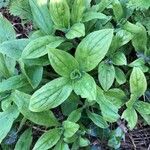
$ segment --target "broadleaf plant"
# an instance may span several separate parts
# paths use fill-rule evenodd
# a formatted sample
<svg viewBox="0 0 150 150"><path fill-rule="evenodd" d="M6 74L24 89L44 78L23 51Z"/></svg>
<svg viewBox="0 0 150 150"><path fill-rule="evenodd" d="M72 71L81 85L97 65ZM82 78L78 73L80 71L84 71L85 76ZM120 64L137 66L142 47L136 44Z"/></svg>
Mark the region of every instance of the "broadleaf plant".
<svg viewBox="0 0 150 150"><path fill-rule="evenodd" d="M0 7L6 7L12 16L8 17L5 13L0 15L0 117L0 149L4 150L9 149L21 150L20 149L46 150L50 149L55 150L97 149L95 143L100 141L99 145L101 150L103 146L101 143L106 143L109 148L105 147L103 149L119 149L126 133L124 129L130 131L137 127L139 123L146 125L150 125L150 98L149 94L150 90L150 12L150 4L149 0L128 0L124 2L123 0L11 0L9 1L0 1ZM16 24L8 20L15 16L19 17L20 23L24 28L30 25L32 30L25 35L19 36Z"/></svg>

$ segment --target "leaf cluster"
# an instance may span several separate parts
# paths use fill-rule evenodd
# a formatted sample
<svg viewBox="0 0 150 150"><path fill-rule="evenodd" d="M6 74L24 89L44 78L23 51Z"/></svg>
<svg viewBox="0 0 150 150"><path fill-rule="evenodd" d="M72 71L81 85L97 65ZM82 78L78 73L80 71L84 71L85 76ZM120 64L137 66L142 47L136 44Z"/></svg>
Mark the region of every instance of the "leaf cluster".
<svg viewBox="0 0 150 150"><path fill-rule="evenodd" d="M27 150L31 149L36 150L45 150L49 149L58 150L63 150L94 149L90 138L103 140L102 132L108 142L108 146L113 148L118 149L125 134L124 130L117 123L127 121L123 126L129 130L133 130L136 126L139 120L145 124L150 125L150 58L150 21L142 15L148 16L150 4L149 0L142 0L138 1L130 0L125 1L121 0L36 0L11 0L8 8L12 14L21 17L23 24L32 21L34 30L29 34L27 38L17 39L16 33L11 23L4 17L0 16L0 105L0 141L2 149L6 149L11 146L16 150ZM39 128L42 133L36 137L35 134Z"/></svg>

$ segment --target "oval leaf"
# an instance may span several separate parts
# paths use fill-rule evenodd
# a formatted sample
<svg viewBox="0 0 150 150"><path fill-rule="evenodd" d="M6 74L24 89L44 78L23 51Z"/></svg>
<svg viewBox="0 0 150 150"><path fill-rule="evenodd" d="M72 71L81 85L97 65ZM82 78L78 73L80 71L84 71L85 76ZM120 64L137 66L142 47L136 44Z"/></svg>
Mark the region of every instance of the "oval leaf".
<svg viewBox="0 0 150 150"><path fill-rule="evenodd" d="M128 108L123 112L122 117L123 118L128 122L128 126L130 129L131 130L134 128L137 122L138 117L136 112L134 108Z"/></svg>
<svg viewBox="0 0 150 150"><path fill-rule="evenodd" d="M76 23L81 22L83 14L85 9L85 4L88 2L84 0L74 0L73 5L70 7L72 8L71 11L71 19L72 23Z"/></svg>
<svg viewBox="0 0 150 150"><path fill-rule="evenodd" d="M113 55L112 60L113 64L116 65L120 66L123 65L127 65L127 62L125 54L122 52L117 52L117 53Z"/></svg>
<svg viewBox="0 0 150 150"><path fill-rule="evenodd" d="M98 68L98 78L101 85L106 92L112 85L114 81L115 77L115 69L113 65L103 62L101 63L100 64Z"/></svg>
<svg viewBox="0 0 150 150"><path fill-rule="evenodd" d="M56 27L61 28L68 28L70 25L70 10L68 4L66 0L50 0L50 3L49 4L51 17L53 21L56 26Z"/></svg>
<svg viewBox="0 0 150 150"><path fill-rule="evenodd" d="M13 150L29 150L32 142L32 130L30 129L25 130L24 132L20 137L15 146L15 149Z"/></svg>
<svg viewBox="0 0 150 150"><path fill-rule="evenodd" d="M41 30L47 34L51 34L53 29L53 25L50 15L48 8L48 1L46 0L29 0L29 2L31 9L33 17L34 20L36 24Z"/></svg>
<svg viewBox="0 0 150 150"><path fill-rule="evenodd" d="M22 73L25 75L28 81L34 89L39 85L42 79L43 71L43 67L41 66L28 66L26 65L22 62L20 62L21 68Z"/></svg>
<svg viewBox="0 0 150 150"><path fill-rule="evenodd" d="M23 50L27 45L30 41L31 40L25 39L18 39L16 40L12 40L4 42L0 45L0 52L5 55L11 58L13 58L17 60L20 58Z"/></svg>
<svg viewBox="0 0 150 150"><path fill-rule="evenodd" d="M38 150L36 149L41 150L47 150L53 147L59 140L61 136L61 132L60 129L55 128L57 129L52 129L43 134L38 140L35 145L33 149L34 150Z"/></svg>
<svg viewBox="0 0 150 150"><path fill-rule="evenodd" d="M141 114L150 115L150 103L145 102L141 101L138 101L134 104L134 108Z"/></svg>
<svg viewBox="0 0 150 150"><path fill-rule="evenodd" d="M78 63L73 56L66 52L62 50L54 49L49 49L48 47L49 51L48 49L48 54L50 62L50 63L56 72L62 76L67 77L71 78L70 77L72 72L77 69L77 70L79 69L79 65Z"/></svg>
<svg viewBox="0 0 150 150"><path fill-rule="evenodd" d="M46 47L47 46L51 48L55 48L61 44L64 40L64 39L60 37L48 36L42 36L44 37L40 37L36 39L35 39L28 44L23 51L22 56L23 59L31 59L40 57L46 55L48 53Z"/></svg>
<svg viewBox="0 0 150 150"><path fill-rule="evenodd" d="M116 80L119 84L120 85L125 83L126 81L126 77L124 73L120 68L116 67L115 68L115 76Z"/></svg>
<svg viewBox="0 0 150 150"><path fill-rule="evenodd" d="M0 16L0 43L3 43L5 41L12 40L16 38L16 34L14 29L13 28L12 24L5 18L1 15Z"/></svg>
<svg viewBox="0 0 150 150"><path fill-rule="evenodd" d="M19 115L19 111L18 111L16 106L12 106L10 107L5 111L4 112L0 112L0 129L1 127L0 134L0 144L5 137L6 137L12 126L14 121Z"/></svg>
<svg viewBox="0 0 150 150"><path fill-rule="evenodd" d="M24 76L22 75L19 75L15 76L8 78L10 79L4 80L1 82L0 83L0 92L3 92L16 89L21 88L27 85L28 85L28 83Z"/></svg>
<svg viewBox="0 0 150 150"><path fill-rule="evenodd" d="M71 137L78 131L79 127L79 125L73 122L69 121L65 121L63 122L64 132L64 136L67 138Z"/></svg>
<svg viewBox="0 0 150 150"><path fill-rule="evenodd" d="M71 39L78 38L84 36L85 36L85 27L83 23L77 23L73 25L69 30L66 35L65 35L67 39Z"/></svg>
<svg viewBox="0 0 150 150"><path fill-rule="evenodd" d="M104 29L102 30L96 31L91 33L84 38L78 46L75 55L75 57L79 63L82 70L86 71L90 71L95 68L98 64L105 56L110 46L113 36L113 29Z"/></svg>
<svg viewBox="0 0 150 150"><path fill-rule="evenodd" d="M138 97L142 96L145 92L147 88L147 83L146 78L144 74L140 68L138 67L134 67L130 77L130 90L131 94L133 94L137 96Z"/></svg>
<svg viewBox="0 0 150 150"><path fill-rule="evenodd" d="M87 114L90 119L91 119L94 124L101 128L108 128L108 124L107 123L102 116L98 115L99 114L92 113L89 111L87 111Z"/></svg>
<svg viewBox="0 0 150 150"><path fill-rule="evenodd" d="M114 122L118 120L120 116L119 116L118 112L118 108L114 105L113 104L113 103L108 100L107 99L104 94L102 90L98 87L97 88L97 96L96 101L99 105L102 113L103 118L107 121L110 122Z"/></svg>
<svg viewBox="0 0 150 150"><path fill-rule="evenodd" d="M75 93L78 95L80 95L82 98L86 98L91 101L96 99L96 84L93 78L93 76L92 78L89 74L85 73L81 76L82 77L74 81L73 85Z"/></svg>
<svg viewBox="0 0 150 150"><path fill-rule="evenodd" d="M12 94L12 98L15 103L18 107L18 109L23 115L23 116L36 124L41 125L48 127L51 126L55 126L59 125L58 121L57 120L51 111L37 112L33 112L29 110L29 105L31 96L22 92L18 91L16 91Z"/></svg>
<svg viewBox="0 0 150 150"><path fill-rule="evenodd" d="M31 111L38 112L39 112L53 108L57 107L58 106L62 103L68 98L72 91L72 87L69 82L68 79L62 78L58 78L48 83L42 87L38 90L32 95L29 107Z"/></svg>

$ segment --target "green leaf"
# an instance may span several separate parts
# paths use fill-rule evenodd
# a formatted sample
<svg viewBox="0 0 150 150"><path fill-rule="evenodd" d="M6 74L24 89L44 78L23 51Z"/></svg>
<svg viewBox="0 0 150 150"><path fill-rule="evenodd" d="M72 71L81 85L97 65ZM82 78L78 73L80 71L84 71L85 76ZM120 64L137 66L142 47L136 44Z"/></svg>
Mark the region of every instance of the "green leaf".
<svg viewBox="0 0 150 150"><path fill-rule="evenodd" d="M146 63L143 57L141 57L135 60L128 65L131 67L138 67L144 72L142 73L147 72L148 72L149 68L144 64Z"/></svg>
<svg viewBox="0 0 150 150"><path fill-rule="evenodd" d="M37 31L33 31L29 36L30 39L33 40L38 38L43 37L45 36L45 32L44 34L41 30L35 30Z"/></svg>
<svg viewBox="0 0 150 150"><path fill-rule="evenodd" d="M106 98L102 90L98 87L97 88L97 97L96 101L99 105L102 113L103 118L107 121L110 122L114 122L118 120L120 116L119 116L118 112L118 108L114 105L113 104L113 103L106 99Z"/></svg>
<svg viewBox="0 0 150 150"><path fill-rule="evenodd" d="M22 56L23 59L29 59L38 58L47 54L48 52L46 48L48 46L50 48L55 48L61 44L64 40L64 39L60 37L52 36L48 35L48 36L39 37L39 38L33 40L27 45L23 51Z"/></svg>
<svg viewBox="0 0 150 150"><path fill-rule="evenodd" d="M103 62L102 61L99 65L98 70L98 78L101 85L104 90L107 91L112 85L114 81L115 77L115 69L113 65Z"/></svg>
<svg viewBox="0 0 150 150"><path fill-rule="evenodd" d="M10 77L9 79L5 80L4 79L1 83L0 81L0 92L3 92L16 89L20 88L27 85L28 83L24 76L22 75L18 75L16 76Z"/></svg>
<svg viewBox="0 0 150 150"><path fill-rule="evenodd" d="M12 24L5 18L1 15L0 16L0 43L3 43L5 41L12 40L16 38L16 34L14 29L13 28Z"/></svg>
<svg viewBox="0 0 150 150"><path fill-rule="evenodd" d="M90 145L90 141L86 138L84 138L80 137L79 139L79 143L80 147L85 147L89 145Z"/></svg>
<svg viewBox="0 0 150 150"><path fill-rule="evenodd" d="M6 78L10 77L11 76L11 74L8 68L7 68L7 62L9 62L6 60L6 57L3 54L0 53L0 75ZM11 68L12 69L13 67ZM7 62L6 62L7 61ZM12 65L12 64L11 65Z"/></svg>
<svg viewBox="0 0 150 150"><path fill-rule="evenodd" d="M46 132L39 138L34 147L33 150L38 150L36 149L41 150L47 150L53 147L59 140L61 136L61 130L57 128L53 129L52 129Z"/></svg>
<svg viewBox="0 0 150 150"><path fill-rule="evenodd" d="M31 111L38 112L39 112L53 108L54 108L60 105L61 104L68 98L72 91L72 87L69 82L68 79L66 79L62 77L63 78L58 78L48 83L42 87L38 90L32 95L29 107Z"/></svg>
<svg viewBox="0 0 150 150"><path fill-rule="evenodd" d="M49 6L50 10L51 17L53 21L56 26L56 27L61 28L68 28L70 25L70 12L68 4L66 0L50 0Z"/></svg>
<svg viewBox="0 0 150 150"><path fill-rule="evenodd" d="M116 37L120 39L119 46L118 48L128 43L133 37L133 35L129 32L125 30L121 29L116 33Z"/></svg>
<svg viewBox="0 0 150 150"><path fill-rule="evenodd" d="M109 16L107 16L104 14L99 12L89 11L85 13L84 14L82 20L83 22L87 22L92 20L95 19L104 20L108 20L112 17Z"/></svg>
<svg viewBox="0 0 150 150"><path fill-rule="evenodd" d="M39 85L42 79L43 71L43 67L39 66L28 66L26 65L22 62L20 62L21 68L22 73L25 75L28 81L34 89Z"/></svg>
<svg viewBox="0 0 150 150"><path fill-rule="evenodd" d="M59 125L58 121L57 120L51 111L35 112L30 111L29 109L29 105L31 96L22 92L18 91L15 91L12 95L12 99L18 107L18 109L23 115L23 116L31 121L36 124L41 125L48 127L51 126L55 126Z"/></svg>
<svg viewBox="0 0 150 150"><path fill-rule="evenodd" d="M30 148L32 141L32 130L31 129L27 129L27 131L26 129L20 137L15 146L14 150L22 150L20 149L25 150L31 149Z"/></svg>
<svg viewBox="0 0 150 150"><path fill-rule="evenodd" d="M80 97L78 96L73 92L71 94L64 103L61 104L61 110L63 114L63 115L68 116L70 114L71 114L72 111L76 110L79 102Z"/></svg>
<svg viewBox="0 0 150 150"><path fill-rule="evenodd" d="M116 20L119 21L124 17L124 11L122 6L119 0L113 0L112 7L113 5L113 10Z"/></svg>
<svg viewBox="0 0 150 150"><path fill-rule="evenodd" d="M150 5L149 1L145 0L129 0L128 5L129 8L136 9L144 10L149 8L150 6Z"/></svg>
<svg viewBox="0 0 150 150"><path fill-rule="evenodd" d="M63 122L64 132L64 136L67 138L71 137L78 131L79 127L79 125L73 122L69 121L65 121Z"/></svg>
<svg viewBox="0 0 150 150"><path fill-rule="evenodd" d="M75 57L79 63L82 70L86 71L90 71L95 68L98 64L105 56L110 46L113 36L113 29L105 29L97 31L91 33L84 38L80 43L77 48L75 55Z"/></svg>
<svg viewBox="0 0 150 150"><path fill-rule="evenodd" d="M116 52L118 53L114 54L111 60L112 60L113 64L118 66L127 65L127 60L125 54L122 52Z"/></svg>
<svg viewBox="0 0 150 150"><path fill-rule="evenodd" d="M6 137L12 126L15 119L19 116L19 112L16 107L17 106L12 105L14 106L8 107L10 108L3 112L0 112L0 129L1 127L0 134L0 144L5 137Z"/></svg>
<svg viewBox="0 0 150 150"><path fill-rule="evenodd" d="M115 68L115 76L116 80L119 84L120 85L125 83L126 81L126 77L124 73L120 68L116 67Z"/></svg>
<svg viewBox="0 0 150 150"><path fill-rule="evenodd" d="M9 9L10 13L14 15L15 16L19 16L22 20L26 22L31 21L32 17L31 9L29 4L29 0L11 0L10 2Z"/></svg>
<svg viewBox="0 0 150 150"><path fill-rule="evenodd" d="M107 55L108 57L112 59L112 57L116 52L119 48L120 47L121 47L122 42L122 38L116 34L113 38L108 52Z"/></svg>
<svg viewBox="0 0 150 150"><path fill-rule="evenodd" d="M150 125L150 115L140 114L148 125Z"/></svg>
<svg viewBox="0 0 150 150"><path fill-rule="evenodd" d="M144 74L139 67L134 67L130 77L130 90L131 94L133 94L137 96L138 97L142 96L145 92L147 88L147 83L146 78Z"/></svg>
<svg viewBox="0 0 150 150"><path fill-rule="evenodd" d="M112 3L112 0L101 0L99 4L98 5L97 11L101 12L106 8Z"/></svg>
<svg viewBox="0 0 150 150"><path fill-rule="evenodd" d="M150 103L145 102L141 101L137 101L136 103L135 101L134 108L141 114L150 115Z"/></svg>
<svg viewBox="0 0 150 150"><path fill-rule="evenodd" d="M29 2L31 9L34 21L39 28L44 32L47 34L51 34L53 29L53 24L51 20L50 14L48 8L48 3L47 5L48 1L46 0L29 0Z"/></svg>
<svg viewBox="0 0 150 150"><path fill-rule="evenodd" d="M71 11L71 20L73 24L76 23L81 22L85 9L86 5L85 7L86 2L87 4L86 0L74 0L73 5L70 7L72 8Z"/></svg>
<svg viewBox="0 0 150 150"><path fill-rule="evenodd" d="M145 62L143 58L139 58L135 60L128 65L131 67L139 67L145 65Z"/></svg>
<svg viewBox="0 0 150 150"><path fill-rule="evenodd" d="M76 94L81 96L82 98L86 98L91 101L96 99L96 84L93 78L94 77L92 77L88 74L87 73L83 73L81 77L82 78L80 78L76 80L74 80L73 85L74 90Z"/></svg>
<svg viewBox="0 0 150 150"><path fill-rule="evenodd" d="M75 70L79 70L79 65L78 63L73 56L66 52L62 50L54 49L49 49L48 52L50 63L56 72L60 75L66 77L71 78L71 73L75 71Z"/></svg>
<svg viewBox="0 0 150 150"><path fill-rule="evenodd" d="M128 122L128 126L130 129L131 130L136 126L138 118L137 114L134 108L127 108L123 113L121 118L123 118Z"/></svg>
<svg viewBox="0 0 150 150"><path fill-rule="evenodd" d="M85 36L85 27L83 23L77 23L73 25L66 34L67 35L65 35L67 39L71 39L78 38L84 36Z"/></svg>
<svg viewBox="0 0 150 150"><path fill-rule="evenodd" d="M116 88L112 88L114 89L111 89L105 92L104 94L107 100L109 100L112 104L118 108L121 108L122 104L123 106L127 100L128 100L124 92L125 91L120 90L122 89Z"/></svg>
<svg viewBox="0 0 150 150"><path fill-rule="evenodd" d="M49 62L48 55L46 55L39 58L31 59L20 59L28 66L45 66L49 65Z"/></svg>
<svg viewBox="0 0 150 150"><path fill-rule="evenodd" d="M122 140L125 138L125 134L122 128L120 127L119 127L116 129L111 131L108 142L108 146L115 149L119 149L121 145Z"/></svg>
<svg viewBox="0 0 150 150"><path fill-rule="evenodd" d="M101 128L108 128L109 125L107 123L102 116L95 113L89 112L91 111L87 111L87 114L90 119L91 119L94 124Z"/></svg>
<svg viewBox="0 0 150 150"><path fill-rule="evenodd" d="M25 39L18 39L16 40L12 40L4 42L1 44L0 45L0 52L5 55L11 58L13 58L17 60L20 58L23 50L30 41L31 40Z"/></svg>
<svg viewBox="0 0 150 150"><path fill-rule="evenodd" d="M1 101L1 108L4 112L5 111L8 109L9 109L9 106L10 108L12 104L12 100L11 96L9 96L7 97Z"/></svg>
<svg viewBox="0 0 150 150"><path fill-rule="evenodd" d="M68 144L66 143L62 140L60 140L56 145L53 150L70 150Z"/></svg>
<svg viewBox="0 0 150 150"><path fill-rule="evenodd" d="M77 109L71 112L67 119L69 121L73 122L77 122L81 117L81 115L82 109L78 108L80 109Z"/></svg>
<svg viewBox="0 0 150 150"><path fill-rule="evenodd" d="M140 52L144 53L147 48L147 33L145 28L142 24L138 23L137 24L133 24L129 22L126 22L125 26L124 24L124 29L125 29L133 34L133 36L134 36L132 40L132 44L137 52L142 53Z"/></svg>
<svg viewBox="0 0 150 150"><path fill-rule="evenodd" d="M77 134L75 134L71 137L65 137L63 138L64 142L68 143L69 144L74 143L77 139L79 135Z"/></svg>

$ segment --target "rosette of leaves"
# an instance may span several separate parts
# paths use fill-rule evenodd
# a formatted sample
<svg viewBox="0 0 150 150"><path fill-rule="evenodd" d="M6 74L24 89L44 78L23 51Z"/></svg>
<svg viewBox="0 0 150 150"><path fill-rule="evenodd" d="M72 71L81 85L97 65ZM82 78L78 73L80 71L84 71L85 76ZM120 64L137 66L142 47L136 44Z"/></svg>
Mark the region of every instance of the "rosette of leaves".
<svg viewBox="0 0 150 150"><path fill-rule="evenodd" d="M128 123L127 127L130 131L137 125L138 119L143 120L145 124L150 124L149 84L150 64L150 48L148 30L147 24L143 21L137 22L137 17L134 13L146 8L148 13L149 1L142 1L134 3L134 0L126 2L119 0L40 0L12 0L9 9L12 14L20 17L24 22L32 21L34 31L26 38L20 39L16 39L16 34L10 22L5 18L1 16L0 21L0 100L1 105L0 120L0 141L3 150L11 146L15 149L52 149L57 150L62 149L67 150L71 149L76 150L84 147L91 148L95 148L89 140L93 137L101 140L104 138L108 141L108 146L116 149L120 147L121 141L124 137L124 131L116 124L123 119ZM41 133L35 137L35 132L40 129ZM130 6L134 4L136 9ZM108 127L111 122L111 128ZM104 137L101 136L104 132Z"/></svg>

